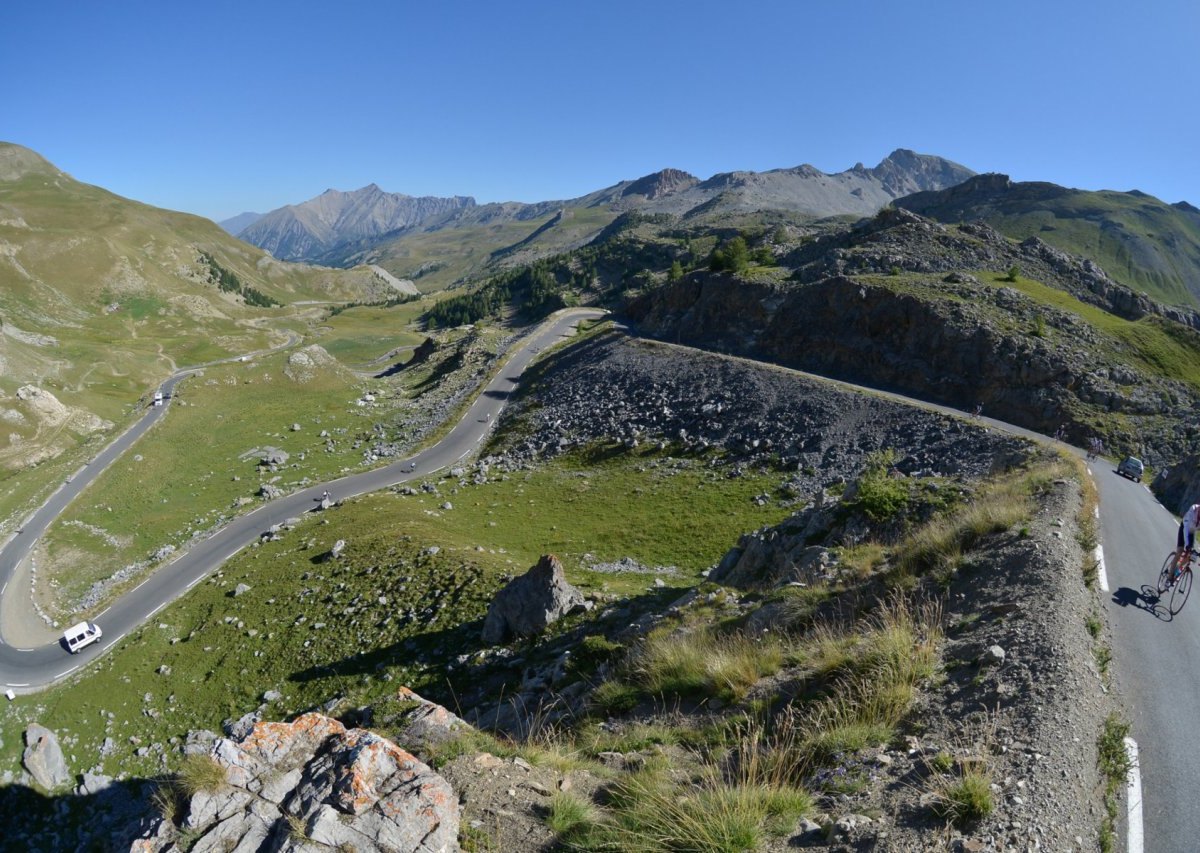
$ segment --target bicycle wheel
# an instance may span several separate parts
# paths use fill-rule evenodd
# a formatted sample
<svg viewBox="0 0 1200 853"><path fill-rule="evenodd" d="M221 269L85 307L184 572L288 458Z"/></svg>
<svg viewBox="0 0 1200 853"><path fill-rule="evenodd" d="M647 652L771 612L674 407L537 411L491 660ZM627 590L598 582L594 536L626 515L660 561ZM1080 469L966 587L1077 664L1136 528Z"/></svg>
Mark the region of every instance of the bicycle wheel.
<svg viewBox="0 0 1200 853"><path fill-rule="evenodd" d="M1178 614L1182 609L1185 604L1189 594L1192 583L1193 574L1190 568L1185 569L1175 583L1174 587L1171 594L1170 611L1172 615Z"/></svg>
<svg viewBox="0 0 1200 853"><path fill-rule="evenodd" d="M1170 551L1166 559L1158 576L1157 585L1157 591L1160 596L1170 588L1171 575L1175 561L1175 551Z"/></svg>

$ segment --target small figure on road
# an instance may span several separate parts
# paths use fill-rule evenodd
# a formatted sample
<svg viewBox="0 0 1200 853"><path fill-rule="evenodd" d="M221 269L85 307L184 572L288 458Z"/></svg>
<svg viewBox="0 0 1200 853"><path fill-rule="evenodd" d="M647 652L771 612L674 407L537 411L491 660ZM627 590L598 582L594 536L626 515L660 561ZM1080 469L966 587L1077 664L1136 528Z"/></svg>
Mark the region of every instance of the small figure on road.
<svg viewBox="0 0 1200 853"><path fill-rule="evenodd" d="M978 418L980 417L983 409L983 403L978 403L973 412L973 417Z"/></svg>
<svg viewBox="0 0 1200 853"><path fill-rule="evenodd" d="M322 500L323 502L327 501L330 499L330 495L327 489L323 491Z"/></svg>

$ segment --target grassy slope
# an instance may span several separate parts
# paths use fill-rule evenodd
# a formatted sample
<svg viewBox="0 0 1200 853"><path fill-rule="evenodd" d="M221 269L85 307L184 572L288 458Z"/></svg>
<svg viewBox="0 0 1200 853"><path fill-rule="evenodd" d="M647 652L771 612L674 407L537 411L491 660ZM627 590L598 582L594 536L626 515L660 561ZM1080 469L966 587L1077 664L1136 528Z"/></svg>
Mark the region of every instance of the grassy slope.
<svg viewBox="0 0 1200 853"><path fill-rule="evenodd" d="M285 375L287 355L279 353L268 358L213 367L181 384L176 394L182 404L94 483L43 538L47 566L53 566L59 593L67 602L122 567L143 559L164 543L181 544L195 531L206 530L237 513L236 501L253 497L262 482L273 480L284 489L305 480L329 479L364 465L359 439L369 434L372 426L421 404L410 401L427 375L422 369L407 371L390 380L373 380L339 367L319 370L310 381L296 382ZM408 326L422 308L417 302L390 308L355 307L328 318L305 339L363 363L401 346L424 340ZM259 474L255 459L241 459L244 452L269 444L291 453L289 465L276 474ZM353 403L366 388L378 395L375 405L363 408ZM330 452L321 431L328 431L334 450ZM390 359L372 369L374 373L393 363ZM254 417L237 417L235 413L253 411Z"/></svg>
<svg viewBox="0 0 1200 853"><path fill-rule="evenodd" d="M1015 283L995 271L973 270L972 274L991 288L1009 287L1018 290L1038 305L1071 314L1089 324L1099 335L1100 353L1118 363L1122 363L1153 376L1184 382L1200 391L1200 334L1161 318L1149 316L1133 321L1119 317L1080 300L1067 292L1019 275ZM948 292L944 286L920 274L902 274L898 276L858 276L861 280L902 292L908 292L941 301L964 301L964 297ZM1012 333L1031 334L1029 324L1022 325L1009 313L994 308L994 320L1001 327ZM1059 333L1051 325L1043 331L1048 337ZM973 307L984 308L988 302L970 300Z"/></svg>
<svg viewBox="0 0 1200 853"><path fill-rule="evenodd" d="M69 749L73 771L99 763L107 773L154 774L161 768L156 754L136 759L130 738L163 743L196 727L219 728L222 719L254 709L266 689L278 689L285 695L268 713L278 719L340 694L353 706L393 692L397 682L442 693L446 686L445 658L477 647L478 623L460 630L457 625L481 618L502 574L521 572L548 550L562 555L572 581L614 594L642 595L653 578L646 575L601 575L581 570L583 553L610 560L630 555L650 565L676 565L679 575L661 574L671 590L697 583L699 570L715 562L743 531L779 521L787 511L779 506L758 506L750 498L774 487L781 475L755 474L731 480L696 463L680 469L649 454L597 461L578 456L477 487L442 482L440 495L405 496L381 494L356 500L287 534L285 540L247 549L230 560L219 574L161 613L96 666L67 684L11 703L0 729L8 766L18 761L22 728L32 719L80 740ZM347 558L335 565L318 560L339 537L349 542ZM96 753L106 734L118 742L117 755L100 762ZM253 589L234 599L228 593L241 581ZM422 650L433 655L427 665L417 661ZM101 709L117 715L111 724L100 716ZM437 544L441 553L429 555L426 547ZM171 673L155 674L164 663Z"/></svg>
<svg viewBox="0 0 1200 853"><path fill-rule="evenodd" d="M0 334L0 401L27 383L51 391L62 402L122 426L134 413L134 404L174 369L280 344L289 330L299 330L320 310L308 305L266 309L247 307L239 297L218 291L199 255L205 251L240 281L285 303L360 300L392 295L369 269L333 270L276 262L258 249L231 238L207 219L144 205L76 181L43 163L0 183L0 322L7 334ZM37 452L66 453L71 468L87 439L66 428L47 435L25 411L26 420L0 431L0 468L18 467ZM13 148L0 143L0 153Z"/></svg>
<svg viewBox="0 0 1200 853"><path fill-rule="evenodd" d="M980 197L970 204L935 207L916 211L950 222L981 218L1008 236L1018 240L1034 236L1064 251L1093 259L1115 279L1162 302L1196 307L1200 302L1200 215L1174 207L1142 193L1070 190L1048 184L1018 183L1001 193Z"/></svg>

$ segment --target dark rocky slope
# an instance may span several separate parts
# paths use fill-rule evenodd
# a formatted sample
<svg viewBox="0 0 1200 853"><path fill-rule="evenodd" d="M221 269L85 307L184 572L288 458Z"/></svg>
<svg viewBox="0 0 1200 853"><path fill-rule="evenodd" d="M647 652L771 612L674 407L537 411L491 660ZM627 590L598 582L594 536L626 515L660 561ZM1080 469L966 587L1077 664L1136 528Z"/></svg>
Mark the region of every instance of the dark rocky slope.
<svg viewBox="0 0 1200 853"><path fill-rule="evenodd" d="M904 211L885 211L876 218L801 246L783 260L794 271L788 282L697 272L631 300L625 310L641 334L770 361L872 386L883 387L968 410L982 402L988 414L1050 434L1065 426L1068 439L1079 445L1098 432L1115 448L1141 453L1158 466L1179 458L1195 446L1196 430L1178 428L1177 416L1200 412L1195 388L1167 377L1132 358L1126 341L1114 340L1073 312L1059 309L978 271L1019 267L1023 275L1042 281L1121 318L1152 323L1195 349L1197 317L1192 312L1162 307L1109 280L1096 265L1066 256L1035 240L1017 245L983 225L949 229Z"/></svg>

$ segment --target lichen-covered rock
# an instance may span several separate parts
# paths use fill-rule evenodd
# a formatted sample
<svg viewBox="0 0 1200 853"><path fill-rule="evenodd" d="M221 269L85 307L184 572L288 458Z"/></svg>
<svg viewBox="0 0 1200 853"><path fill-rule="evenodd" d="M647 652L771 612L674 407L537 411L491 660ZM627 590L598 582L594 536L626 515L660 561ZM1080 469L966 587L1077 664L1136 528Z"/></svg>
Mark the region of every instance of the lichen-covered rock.
<svg viewBox="0 0 1200 853"><path fill-rule="evenodd" d="M447 853L458 851L459 801L447 782L414 756L380 736L362 729L346 729L339 721L311 712L290 723L260 722L240 741L226 738L215 740L209 754L226 772L227 785L219 790L198 793L191 798L183 827L193 850L240 850L307 851L342 846L347 849ZM130 848L141 853L173 853L182 849L179 835L157 823Z"/></svg>

